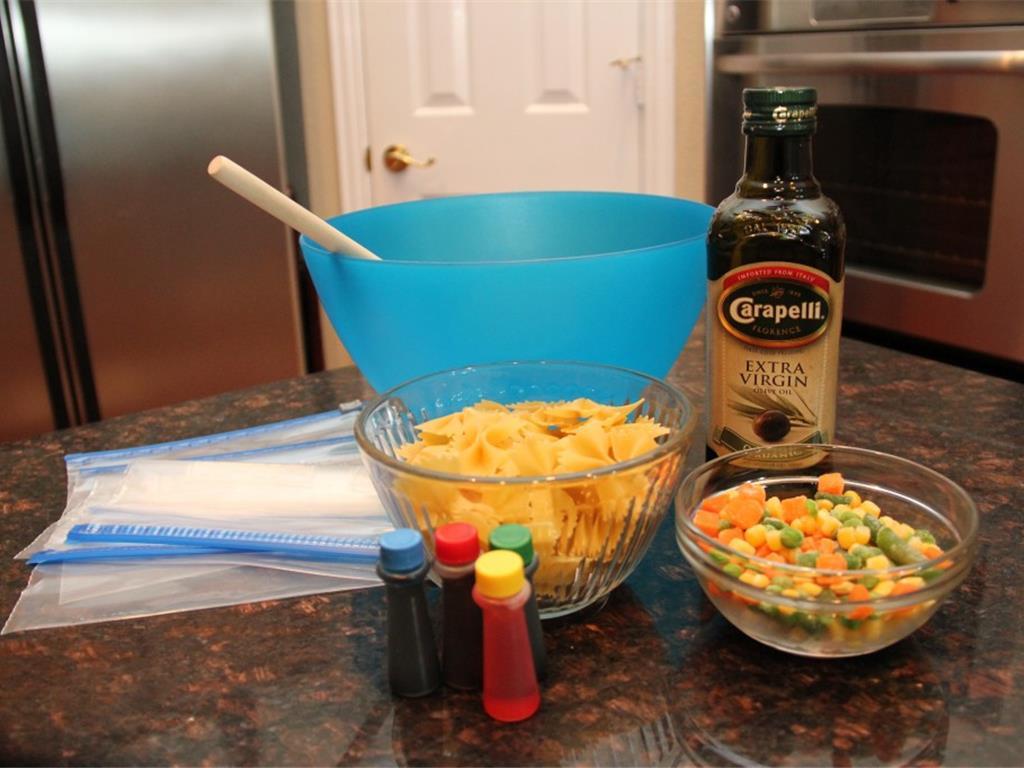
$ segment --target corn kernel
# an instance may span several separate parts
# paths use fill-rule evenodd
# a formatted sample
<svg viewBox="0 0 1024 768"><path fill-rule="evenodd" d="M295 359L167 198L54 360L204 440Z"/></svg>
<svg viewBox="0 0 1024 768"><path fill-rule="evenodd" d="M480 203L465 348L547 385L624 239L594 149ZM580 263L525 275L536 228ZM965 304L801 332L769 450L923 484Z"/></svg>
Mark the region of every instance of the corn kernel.
<svg viewBox="0 0 1024 768"><path fill-rule="evenodd" d="M902 539L906 540L913 536L916 530L908 524L904 523L898 526L896 530L898 534Z"/></svg>
<svg viewBox="0 0 1024 768"><path fill-rule="evenodd" d="M801 533L805 533L803 528L804 522L803 524L804 518L800 517L791 521L789 525L796 530L800 531Z"/></svg>
<svg viewBox="0 0 1024 768"><path fill-rule="evenodd" d="M782 605L778 605L776 608L780 614L788 616L793 614L797 611L795 609L789 606ZM794 592L794 595L786 595L791 597L800 595L794 590L784 590L781 594L785 595L787 591Z"/></svg>
<svg viewBox="0 0 1024 768"><path fill-rule="evenodd" d="M867 558L865 562L865 568L872 570L880 570L889 568L891 564L890 560L884 555L878 555ZM737 540L733 540L734 543Z"/></svg>
<svg viewBox="0 0 1024 768"><path fill-rule="evenodd" d="M879 518L880 522L887 527L894 529L899 525L895 519L887 515L885 515Z"/></svg>
<svg viewBox="0 0 1024 768"><path fill-rule="evenodd" d="M872 640L876 640L880 638L882 630L882 621L870 620L863 625L863 632L867 639Z"/></svg>
<svg viewBox="0 0 1024 768"><path fill-rule="evenodd" d="M776 496L773 496L766 501L765 508L766 512L773 517L780 517L782 512L782 507L780 498Z"/></svg>
<svg viewBox="0 0 1024 768"><path fill-rule="evenodd" d="M862 499L857 492L850 490L844 492L845 496L850 499L850 507L853 508L859 507L862 503Z"/></svg>
<svg viewBox="0 0 1024 768"><path fill-rule="evenodd" d="M806 534L812 534L818 531L819 526L818 519L815 517L806 516L797 519L802 520L802 532Z"/></svg>
<svg viewBox="0 0 1024 768"><path fill-rule="evenodd" d="M872 596L877 597L887 597L893 590L896 584L891 580L881 580L871 591Z"/></svg>
<svg viewBox="0 0 1024 768"><path fill-rule="evenodd" d="M878 517L881 511L877 504L869 500L865 500L860 504L859 510L864 512L864 514L869 514L873 516Z"/></svg>
<svg viewBox="0 0 1024 768"><path fill-rule="evenodd" d="M916 535L910 538L907 543L912 548L919 552L922 552L924 546L924 542Z"/></svg>
<svg viewBox="0 0 1024 768"><path fill-rule="evenodd" d="M832 514L837 517L842 517L843 514L852 511L851 507L846 504L838 504L831 510Z"/></svg>
<svg viewBox="0 0 1024 768"><path fill-rule="evenodd" d="M847 526L839 529L837 533L837 539L839 546L846 550L849 550L857 543L855 535L855 528Z"/></svg>
<svg viewBox="0 0 1024 768"><path fill-rule="evenodd" d="M812 597L816 597L824 590L820 585L810 582L812 583L801 583L797 589L805 595Z"/></svg>
<svg viewBox="0 0 1024 768"><path fill-rule="evenodd" d="M766 575L747 570L740 575L739 580L757 588L763 589L770 584L770 580Z"/></svg>
<svg viewBox="0 0 1024 768"><path fill-rule="evenodd" d="M729 541L729 547L741 553L749 556L755 554L755 548L748 542L744 539L739 538L735 538Z"/></svg>
<svg viewBox="0 0 1024 768"><path fill-rule="evenodd" d="M772 550L776 552L784 548L781 541L781 531L772 528L765 531L765 542L771 551Z"/></svg>
<svg viewBox="0 0 1024 768"><path fill-rule="evenodd" d="M854 589L854 584L848 580L844 580L837 584L831 586L831 590L837 595L845 595L850 593Z"/></svg>
<svg viewBox="0 0 1024 768"><path fill-rule="evenodd" d="M924 587L926 583L922 577L906 577L899 579L898 583L911 586L915 589L920 589Z"/></svg>
<svg viewBox="0 0 1024 768"><path fill-rule="evenodd" d="M780 594L787 597L792 598L797 598L801 597L801 593L797 589L793 588L788 588L783 590Z"/></svg>
<svg viewBox="0 0 1024 768"><path fill-rule="evenodd" d="M755 548L759 547L765 543L766 539L766 527L761 524L757 524L747 529L744 534L745 540Z"/></svg>
<svg viewBox="0 0 1024 768"><path fill-rule="evenodd" d="M826 513L818 516L818 527L820 532L824 535L830 537L834 537L841 524L837 519Z"/></svg>
<svg viewBox="0 0 1024 768"><path fill-rule="evenodd" d="M820 499L815 501L819 510L830 511L833 509L834 505L830 500L824 499Z"/></svg>
<svg viewBox="0 0 1024 768"><path fill-rule="evenodd" d="M867 546L871 539L871 531L869 527L863 525L855 526L855 543Z"/></svg>

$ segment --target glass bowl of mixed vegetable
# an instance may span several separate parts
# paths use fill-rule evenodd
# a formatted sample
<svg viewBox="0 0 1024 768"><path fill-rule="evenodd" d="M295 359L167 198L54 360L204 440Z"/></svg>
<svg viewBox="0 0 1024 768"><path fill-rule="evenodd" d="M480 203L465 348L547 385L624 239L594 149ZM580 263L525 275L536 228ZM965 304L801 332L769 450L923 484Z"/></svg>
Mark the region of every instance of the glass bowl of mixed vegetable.
<svg viewBox="0 0 1024 768"><path fill-rule="evenodd" d="M744 451L716 459L694 470L682 483L676 501L676 540L710 600L737 628L758 641L787 652L813 657L838 657L865 654L897 642L927 622L942 601L967 576L976 555L978 512L968 494L951 480L919 464L884 453L852 447L783 445Z"/></svg>

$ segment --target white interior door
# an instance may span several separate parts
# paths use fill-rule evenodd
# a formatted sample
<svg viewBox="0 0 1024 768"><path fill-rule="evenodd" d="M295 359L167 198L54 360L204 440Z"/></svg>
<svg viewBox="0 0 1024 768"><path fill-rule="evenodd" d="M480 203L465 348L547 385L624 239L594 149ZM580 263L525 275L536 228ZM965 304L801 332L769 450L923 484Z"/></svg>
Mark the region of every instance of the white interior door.
<svg viewBox="0 0 1024 768"><path fill-rule="evenodd" d="M535 189L567 189L642 190L643 85L641 24L642 2L609 0L407 0L400 2L364 0L359 4L366 135L371 161L369 202L380 204L444 195ZM402 145L419 161L435 160L428 168L411 165L398 173L386 167L382 155L390 145Z"/></svg>

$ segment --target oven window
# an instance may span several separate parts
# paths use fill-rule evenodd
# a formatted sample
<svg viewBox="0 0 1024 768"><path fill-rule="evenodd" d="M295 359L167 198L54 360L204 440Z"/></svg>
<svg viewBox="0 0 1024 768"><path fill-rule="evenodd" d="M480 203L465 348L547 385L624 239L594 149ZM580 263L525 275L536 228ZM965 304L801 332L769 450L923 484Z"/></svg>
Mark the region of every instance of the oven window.
<svg viewBox="0 0 1024 768"><path fill-rule="evenodd" d="M836 201L845 216L848 231L847 264L920 282L968 290L981 288L984 280L996 155L997 131L990 121L978 117L922 110L826 105L819 106L819 130L814 141L815 171L825 193Z"/></svg>

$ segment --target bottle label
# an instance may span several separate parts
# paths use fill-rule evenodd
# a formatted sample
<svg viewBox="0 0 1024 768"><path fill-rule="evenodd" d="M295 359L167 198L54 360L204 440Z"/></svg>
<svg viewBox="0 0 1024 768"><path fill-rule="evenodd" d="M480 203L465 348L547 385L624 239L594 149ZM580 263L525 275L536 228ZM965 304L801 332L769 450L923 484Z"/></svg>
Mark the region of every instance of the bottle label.
<svg viewBox="0 0 1024 768"><path fill-rule="evenodd" d="M718 455L751 447L784 443L816 444L830 442L834 434L838 349L841 320L843 286L818 270L786 262L766 262L742 266L729 272L716 281L709 282L708 321L709 407L708 444Z"/></svg>

